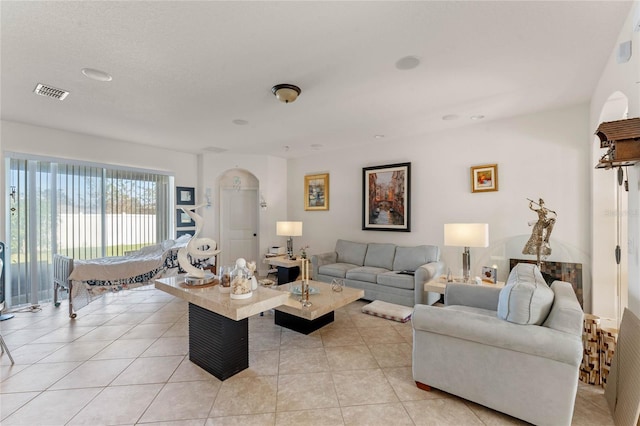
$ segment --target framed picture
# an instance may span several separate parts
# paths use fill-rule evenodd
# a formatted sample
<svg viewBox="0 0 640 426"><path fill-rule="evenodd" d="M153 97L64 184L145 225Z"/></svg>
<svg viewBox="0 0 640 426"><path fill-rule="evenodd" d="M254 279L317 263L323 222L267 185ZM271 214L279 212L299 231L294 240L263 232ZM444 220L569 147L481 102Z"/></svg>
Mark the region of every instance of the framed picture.
<svg viewBox="0 0 640 426"><path fill-rule="evenodd" d="M482 269L482 275L481 277L482 281L490 282L495 284L497 281L497 270L496 268L483 266Z"/></svg>
<svg viewBox="0 0 640 426"><path fill-rule="evenodd" d="M195 189L192 187L176 187L176 205L194 205L195 201Z"/></svg>
<svg viewBox="0 0 640 426"><path fill-rule="evenodd" d="M304 209L308 211L323 210L329 210L329 173L324 174L308 175L304 176L304 198L305 200Z"/></svg>
<svg viewBox="0 0 640 426"><path fill-rule="evenodd" d="M176 227L180 228L189 227L194 227L195 225L195 221L186 213L181 209L177 209L176 212Z"/></svg>
<svg viewBox="0 0 640 426"><path fill-rule="evenodd" d="M177 230L176 233L176 238L178 238L184 235L188 235L193 236L195 233L195 229L191 230Z"/></svg>
<svg viewBox="0 0 640 426"><path fill-rule="evenodd" d="M411 162L394 164L363 168L363 193L362 230L369 230L410 232L410 182Z"/></svg>
<svg viewBox="0 0 640 426"><path fill-rule="evenodd" d="M471 168L471 184L472 192L485 192L498 191L498 164L488 164L490 165L475 166Z"/></svg>

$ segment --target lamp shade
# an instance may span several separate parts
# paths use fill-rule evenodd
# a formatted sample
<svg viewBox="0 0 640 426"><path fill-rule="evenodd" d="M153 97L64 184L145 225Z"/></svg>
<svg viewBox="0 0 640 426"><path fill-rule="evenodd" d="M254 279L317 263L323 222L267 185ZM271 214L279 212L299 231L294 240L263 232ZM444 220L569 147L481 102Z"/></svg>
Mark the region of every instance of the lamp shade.
<svg viewBox="0 0 640 426"><path fill-rule="evenodd" d="M471 247L489 247L489 228L488 224L478 223L453 223L444 225L444 245L448 246Z"/></svg>
<svg viewBox="0 0 640 426"><path fill-rule="evenodd" d="M278 221L277 224L276 234L279 236L302 236L302 229L303 223L299 221Z"/></svg>

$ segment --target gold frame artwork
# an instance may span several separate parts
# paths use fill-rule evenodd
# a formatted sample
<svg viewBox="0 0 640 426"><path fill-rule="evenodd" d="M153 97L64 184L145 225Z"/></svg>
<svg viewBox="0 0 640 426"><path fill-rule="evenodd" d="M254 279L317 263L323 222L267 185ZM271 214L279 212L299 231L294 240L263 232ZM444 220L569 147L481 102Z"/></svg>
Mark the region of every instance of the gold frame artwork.
<svg viewBox="0 0 640 426"><path fill-rule="evenodd" d="M470 168L471 186L471 190L473 193L478 192L487 192L498 191L498 164L487 164L489 165L474 166Z"/></svg>
<svg viewBox="0 0 640 426"><path fill-rule="evenodd" d="M304 207L305 211L312 211L329 210L329 176L328 172L323 174L307 175L304 178Z"/></svg>

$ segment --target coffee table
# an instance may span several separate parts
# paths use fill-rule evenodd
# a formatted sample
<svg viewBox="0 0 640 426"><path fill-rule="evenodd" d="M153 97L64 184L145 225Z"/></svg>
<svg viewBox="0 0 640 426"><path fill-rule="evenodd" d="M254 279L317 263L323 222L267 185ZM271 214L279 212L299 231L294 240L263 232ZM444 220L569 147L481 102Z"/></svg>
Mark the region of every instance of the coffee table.
<svg viewBox="0 0 640 426"><path fill-rule="evenodd" d="M285 303L288 298L287 294L277 290L259 286L248 299L231 299L229 293L221 293L217 286L187 286L184 282L184 275L154 280L156 288L189 302L189 360L219 379L224 380L249 367L248 342L248 318Z"/></svg>
<svg viewBox="0 0 640 426"><path fill-rule="evenodd" d="M343 287L341 292L332 291L331 284L310 280L309 283L310 287L315 288L320 292L317 294L310 294L309 299L312 304L310 307L303 307L300 301L301 296L289 292L292 288L301 286L302 281L297 281L287 284L281 285L276 287L278 290L288 292L289 296L282 306L275 307L275 324L279 325L304 334L309 334L334 321L334 311L359 299L364 297L364 290L347 287Z"/></svg>

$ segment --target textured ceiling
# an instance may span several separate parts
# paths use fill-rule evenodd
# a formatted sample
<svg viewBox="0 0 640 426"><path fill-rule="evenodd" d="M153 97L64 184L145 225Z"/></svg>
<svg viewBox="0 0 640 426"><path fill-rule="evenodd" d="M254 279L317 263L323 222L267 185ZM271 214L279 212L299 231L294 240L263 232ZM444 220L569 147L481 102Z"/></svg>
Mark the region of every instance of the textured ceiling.
<svg viewBox="0 0 640 426"><path fill-rule="evenodd" d="M533 1L405 2L217 2L1 1L1 111L4 119L198 153L215 147L242 154L268 154L289 157L311 154L315 143L323 150L370 143L376 135L384 135L387 141L475 123L468 117L480 114L491 120L588 101L633 3L620 1L586 2ZM301 97L293 104L280 104L271 93L272 85L287 82L302 87ZM71 91L63 102L32 94L37 82ZM93 81L80 74L85 66L105 71L114 77L110 83ZM421 59L418 68L399 71L394 63L409 54ZM458 120L441 120L447 113L459 115ZM247 120L246 126L232 123L236 119Z"/></svg>

